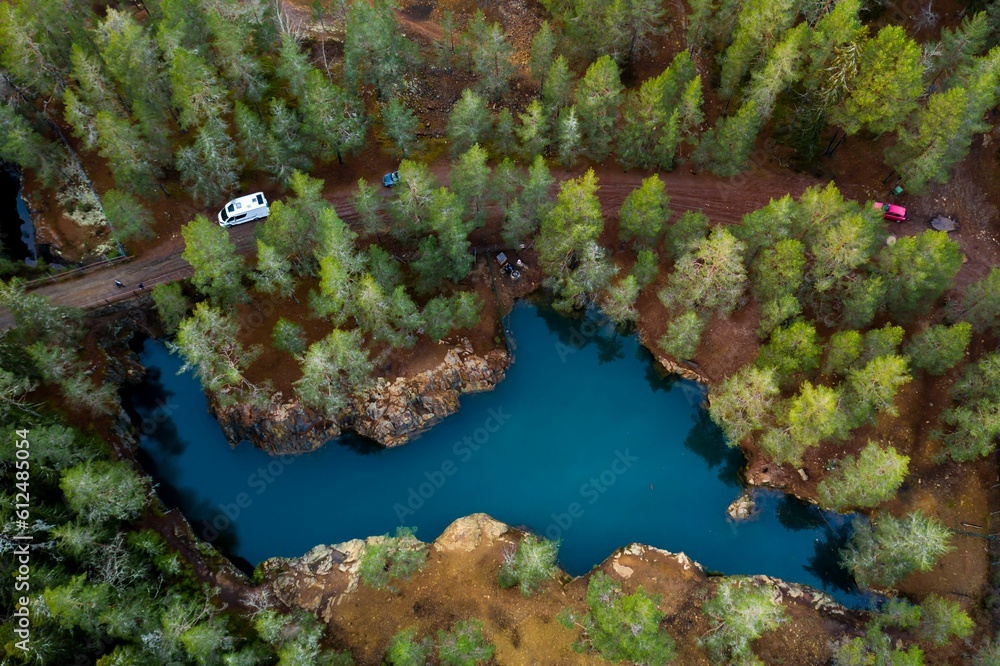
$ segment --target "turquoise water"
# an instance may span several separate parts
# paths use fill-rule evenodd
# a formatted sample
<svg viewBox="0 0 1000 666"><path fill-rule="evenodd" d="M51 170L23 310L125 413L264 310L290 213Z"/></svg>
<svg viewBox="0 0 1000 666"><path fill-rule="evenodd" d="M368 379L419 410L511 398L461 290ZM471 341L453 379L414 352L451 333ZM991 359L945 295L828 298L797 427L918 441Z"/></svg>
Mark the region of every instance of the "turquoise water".
<svg viewBox="0 0 1000 666"><path fill-rule="evenodd" d="M495 391L462 397L462 410L405 446L384 450L357 438L342 438L311 454L273 458L245 443L231 449L209 413L195 377L175 374L182 363L157 341L146 342L141 356L150 377L125 397L142 431L140 456L168 505L180 507L200 535L246 567L272 556L301 556L313 546L394 531L400 525L415 526L420 539L433 540L455 519L478 511L562 541L560 563L571 575L583 574L618 548L636 541L687 554L710 570L733 574L768 574L823 589L852 606L862 602L848 575L837 565L837 552L850 532L846 519L774 492L759 492L760 517L738 525L728 521L724 510L740 493L738 474L744 458L729 447L702 407L704 395L698 384L660 375L654 361L633 336L618 335L593 314L582 320L566 319L547 309L520 302L509 316L517 359Z"/></svg>

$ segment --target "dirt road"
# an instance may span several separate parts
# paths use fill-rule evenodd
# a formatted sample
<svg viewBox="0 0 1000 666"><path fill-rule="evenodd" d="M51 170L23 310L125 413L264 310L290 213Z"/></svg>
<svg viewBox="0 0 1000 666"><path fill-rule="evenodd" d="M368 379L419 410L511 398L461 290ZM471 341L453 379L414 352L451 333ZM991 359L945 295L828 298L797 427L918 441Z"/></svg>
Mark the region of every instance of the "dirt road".
<svg viewBox="0 0 1000 666"><path fill-rule="evenodd" d="M78 277L36 287L32 291L48 298L55 304L95 309L142 295L137 285L141 282L147 290L159 284L185 279L192 275L191 267L181 257L185 244L179 229L174 229L150 250L128 262L94 270ZM754 173L727 180L708 175L695 175L685 170L663 175L675 215L690 210L702 210L716 223L737 223L745 213L763 206L771 197L779 197L788 192L797 195L815 180L790 174ZM650 173L637 171L626 173L614 168L601 166L596 169L600 184L599 195L606 217L613 220L624 199ZM350 224L357 219L350 202L351 186L343 186L326 194L340 216ZM229 229L230 237L241 254L253 253L255 222ZM581 171L556 168L552 174L559 180L575 177ZM433 170L444 181L447 173L447 162L434 164ZM0 311L0 327L6 328L13 324L7 311ZM114 280L120 280L126 287L117 289ZM376 180L382 174L372 174L371 179Z"/></svg>

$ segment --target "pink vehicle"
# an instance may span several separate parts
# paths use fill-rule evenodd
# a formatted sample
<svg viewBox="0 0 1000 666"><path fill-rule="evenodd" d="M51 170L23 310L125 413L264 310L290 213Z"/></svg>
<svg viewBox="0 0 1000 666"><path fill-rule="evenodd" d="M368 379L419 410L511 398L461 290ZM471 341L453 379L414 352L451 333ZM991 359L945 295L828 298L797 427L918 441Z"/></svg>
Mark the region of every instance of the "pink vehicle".
<svg viewBox="0 0 1000 666"><path fill-rule="evenodd" d="M904 207L892 204L876 202L874 205L874 209L882 212L884 219L899 222L906 222L906 210Z"/></svg>

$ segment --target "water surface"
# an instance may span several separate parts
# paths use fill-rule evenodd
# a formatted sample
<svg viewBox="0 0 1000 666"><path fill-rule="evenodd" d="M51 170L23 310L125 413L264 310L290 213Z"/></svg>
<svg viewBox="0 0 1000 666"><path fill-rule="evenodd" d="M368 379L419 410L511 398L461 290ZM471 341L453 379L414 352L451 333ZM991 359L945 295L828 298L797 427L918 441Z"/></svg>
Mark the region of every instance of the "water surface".
<svg viewBox="0 0 1000 666"><path fill-rule="evenodd" d="M504 382L491 392L461 398L462 410L405 446L385 450L355 437L344 437L311 454L273 458L245 443L232 449L207 411L205 399L192 375L175 375L181 364L160 342L146 342L141 359L150 370L148 380L127 396L142 427L141 456L167 504L181 508L201 536L249 567L271 556L299 556L314 546L394 531L399 525L414 526L421 540L433 540L455 519L478 511L562 541L560 556L562 567L575 576L586 572L621 546L637 541L688 555L711 570L732 574L767 574L817 587L852 605L862 601L848 575L837 565L837 553L850 533L846 519L775 492L759 491L760 516L739 525L728 520L724 510L740 493L741 452L728 447L703 408L704 393L698 384L662 374L635 337L618 335L591 313L585 320L566 319L546 308L520 302L509 317L516 358Z"/></svg>

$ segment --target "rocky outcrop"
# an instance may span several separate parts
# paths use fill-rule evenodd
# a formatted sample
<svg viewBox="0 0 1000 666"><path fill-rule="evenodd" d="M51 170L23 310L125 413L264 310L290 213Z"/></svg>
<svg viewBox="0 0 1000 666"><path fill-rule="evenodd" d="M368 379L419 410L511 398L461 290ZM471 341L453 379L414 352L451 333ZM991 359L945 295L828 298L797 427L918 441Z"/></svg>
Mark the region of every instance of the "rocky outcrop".
<svg viewBox="0 0 1000 666"><path fill-rule="evenodd" d="M216 419L231 445L246 441L261 449L273 454L309 452L316 449L342 432L339 424L306 407L295 401L285 401L278 392L264 409L249 403L238 403L221 406L214 394L208 394L209 411Z"/></svg>
<svg viewBox="0 0 1000 666"><path fill-rule="evenodd" d="M490 350L484 357L476 355L469 340L465 339L448 351L444 360L438 367L409 378L399 378L390 383L380 378L374 388L355 399L353 409L343 421L348 428L385 446L397 446L405 443L416 433L430 427L458 410L460 394L490 390L504 378L510 359L505 349Z"/></svg>
<svg viewBox="0 0 1000 666"><path fill-rule="evenodd" d="M358 571L366 548L381 541L385 537L375 536L364 540L356 539L337 544L316 546L300 558L272 558L259 564L258 573L269 585L274 597L288 607L299 607L317 614L328 623L336 608L358 590L360 583ZM482 546L491 546L512 528L482 513L478 513L455 520L431 545L431 549L441 552L470 553Z"/></svg>
<svg viewBox="0 0 1000 666"><path fill-rule="evenodd" d="M731 503L727 509L727 514L732 521L745 521L756 515L757 511L756 503L749 492L744 492L741 496Z"/></svg>
<svg viewBox="0 0 1000 666"><path fill-rule="evenodd" d="M373 387L353 398L350 405L338 419L329 419L294 400L286 400L278 393L265 409L246 403L222 406L210 396L209 407L232 445L246 441L270 453L296 453L314 450L344 431L354 432L387 447L405 444L415 434L430 427L458 410L460 394L490 390L504 378L510 359L505 349L492 350L483 356L476 355L468 338L448 350L443 361L437 367L411 377L401 377L391 382L379 377Z"/></svg>

